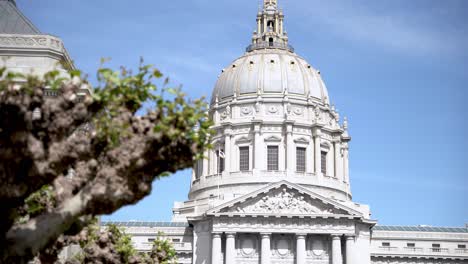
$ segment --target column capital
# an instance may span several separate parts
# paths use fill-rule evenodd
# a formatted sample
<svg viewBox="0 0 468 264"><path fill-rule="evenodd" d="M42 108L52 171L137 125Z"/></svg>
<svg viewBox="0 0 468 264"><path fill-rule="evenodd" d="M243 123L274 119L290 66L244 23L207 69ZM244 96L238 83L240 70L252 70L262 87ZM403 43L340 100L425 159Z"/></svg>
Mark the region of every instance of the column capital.
<svg viewBox="0 0 468 264"><path fill-rule="evenodd" d="M271 237L271 233L260 233L260 235L263 239L263 237L267 238Z"/></svg>
<svg viewBox="0 0 468 264"><path fill-rule="evenodd" d="M321 129L317 127L317 129L316 127L313 131L313 136L316 137L320 137L321 135Z"/></svg>
<svg viewBox="0 0 468 264"><path fill-rule="evenodd" d="M346 235L346 239L349 240L354 240L355 239L355 235Z"/></svg>
<svg viewBox="0 0 468 264"><path fill-rule="evenodd" d="M306 233L300 233L296 234L296 239L305 239L307 235Z"/></svg>
<svg viewBox="0 0 468 264"><path fill-rule="evenodd" d="M333 240L337 240L341 239L341 235L336 234L332 234L331 236Z"/></svg>
<svg viewBox="0 0 468 264"><path fill-rule="evenodd" d="M214 238L218 238L219 237L220 238L222 234L221 232L212 232L213 239Z"/></svg>
<svg viewBox="0 0 468 264"><path fill-rule="evenodd" d="M229 237L233 238L231 237L235 237L236 233L237 232L227 232L225 233L226 237L230 238Z"/></svg>

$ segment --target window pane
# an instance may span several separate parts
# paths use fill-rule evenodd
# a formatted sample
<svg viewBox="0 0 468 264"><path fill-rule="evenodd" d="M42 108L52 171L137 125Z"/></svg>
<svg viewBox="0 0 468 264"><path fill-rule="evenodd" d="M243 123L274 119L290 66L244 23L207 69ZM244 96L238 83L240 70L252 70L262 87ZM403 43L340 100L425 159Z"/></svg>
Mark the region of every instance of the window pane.
<svg viewBox="0 0 468 264"><path fill-rule="evenodd" d="M248 171L249 169L249 147L239 147L240 159L240 171Z"/></svg>
<svg viewBox="0 0 468 264"><path fill-rule="evenodd" d="M195 167L195 173L196 179L199 179L201 176L203 172L203 159L199 160L198 160Z"/></svg>
<svg viewBox="0 0 468 264"><path fill-rule="evenodd" d="M305 172L305 158L306 148L298 147L296 150L296 171L299 172Z"/></svg>
<svg viewBox="0 0 468 264"><path fill-rule="evenodd" d="M327 173L327 152L322 151L321 154L321 171L325 176Z"/></svg>
<svg viewBox="0 0 468 264"><path fill-rule="evenodd" d="M225 162L224 155L224 150L222 149L218 151L217 154L218 169L218 173L222 173L224 170L225 165L224 162Z"/></svg>
<svg viewBox="0 0 468 264"><path fill-rule="evenodd" d="M267 146L267 170L275 170L275 171L279 170L278 162L279 158L278 157L279 154L278 150L278 146Z"/></svg>

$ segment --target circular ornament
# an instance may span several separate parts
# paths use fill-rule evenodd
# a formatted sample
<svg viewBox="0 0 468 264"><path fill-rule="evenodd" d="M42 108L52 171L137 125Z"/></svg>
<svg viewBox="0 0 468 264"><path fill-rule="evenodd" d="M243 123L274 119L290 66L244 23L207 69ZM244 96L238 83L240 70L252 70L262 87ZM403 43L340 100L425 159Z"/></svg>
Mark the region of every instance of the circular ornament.
<svg viewBox="0 0 468 264"><path fill-rule="evenodd" d="M278 108L275 106L269 106L268 110L270 113L274 113L278 112Z"/></svg>
<svg viewBox="0 0 468 264"><path fill-rule="evenodd" d="M252 111L253 110L249 107L243 107L241 110L242 114L247 115L249 115Z"/></svg>

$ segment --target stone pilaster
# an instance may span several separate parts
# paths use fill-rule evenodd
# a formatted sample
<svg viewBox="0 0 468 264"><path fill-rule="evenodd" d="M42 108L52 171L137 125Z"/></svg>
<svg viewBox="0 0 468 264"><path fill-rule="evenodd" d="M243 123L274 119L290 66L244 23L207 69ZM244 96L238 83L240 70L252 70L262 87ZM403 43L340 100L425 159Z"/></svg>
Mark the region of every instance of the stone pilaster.
<svg viewBox="0 0 468 264"><path fill-rule="evenodd" d="M293 173L296 169L295 166L294 153L295 147L293 139L292 132L293 128L291 124L288 124L286 128L286 139L287 143L286 150L287 148L286 157L287 162L286 164L286 168L289 173Z"/></svg>
<svg viewBox="0 0 468 264"><path fill-rule="evenodd" d="M343 177L342 172L341 151L341 145L339 141L335 141L337 142L334 142L334 157L335 155L334 162L334 177L342 181Z"/></svg>
<svg viewBox="0 0 468 264"><path fill-rule="evenodd" d="M270 253L271 249L270 242L271 234L269 233L261 233L261 262L259 263L264 264L270 264L271 252Z"/></svg>
<svg viewBox="0 0 468 264"><path fill-rule="evenodd" d="M314 142L315 152L314 156L315 160L315 174L318 176L316 177L320 177L322 176L321 167L321 133L320 129L316 129L314 132Z"/></svg>
<svg viewBox="0 0 468 264"><path fill-rule="evenodd" d="M231 162L233 159L234 158L232 154L231 143L231 129L225 129L225 145L224 149L225 157L225 171L226 173L230 173L232 169L231 166Z"/></svg>
<svg viewBox="0 0 468 264"><path fill-rule="evenodd" d="M343 264L341 248L341 237L337 235L332 235L332 264Z"/></svg>
<svg viewBox="0 0 468 264"><path fill-rule="evenodd" d="M262 154L262 138L260 132L261 134L261 125L262 124L258 123L254 125L254 131L255 135L254 142L254 151L253 168L258 171L263 169L263 162L262 162L264 158Z"/></svg>

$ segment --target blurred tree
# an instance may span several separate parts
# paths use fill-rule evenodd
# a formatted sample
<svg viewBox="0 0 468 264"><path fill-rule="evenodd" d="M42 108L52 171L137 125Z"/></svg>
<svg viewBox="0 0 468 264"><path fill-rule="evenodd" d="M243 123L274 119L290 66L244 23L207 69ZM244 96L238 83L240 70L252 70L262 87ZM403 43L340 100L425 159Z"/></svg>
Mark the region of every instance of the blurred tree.
<svg viewBox="0 0 468 264"><path fill-rule="evenodd" d="M119 72L104 68L98 70L98 86L89 94L78 94L86 84L77 71L72 72L69 80L60 78L58 72L51 72L41 79L8 72L0 68L0 213L0 263L25 263L39 254L45 263L49 263L61 248L71 241L80 241L72 238L84 230L97 215L110 214L125 205L134 204L150 193L153 180L192 166L194 161L201 157L210 132L206 103L202 100L188 100L179 89L166 88L167 78L162 89L157 89L155 81L163 76L157 69L141 63L135 74L122 68ZM144 114L136 114L144 105L151 107ZM47 90L55 92L56 96L48 96ZM123 264L130 260L123 258Z"/></svg>

